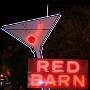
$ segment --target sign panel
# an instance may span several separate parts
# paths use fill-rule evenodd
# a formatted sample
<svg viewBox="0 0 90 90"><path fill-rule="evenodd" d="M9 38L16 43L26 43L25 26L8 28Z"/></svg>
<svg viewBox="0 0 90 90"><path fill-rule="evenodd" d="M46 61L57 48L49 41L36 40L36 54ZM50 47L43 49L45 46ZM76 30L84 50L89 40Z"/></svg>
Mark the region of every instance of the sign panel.
<svg viewBox="0 0 90 90"><path fill-rule="evenodd" d="M69 89L88 89L88 60L84 60L72 59L35 59L37 58L31 59L31 57L28 61L28 82L27 87L30 88L54 88Z"/></svg>

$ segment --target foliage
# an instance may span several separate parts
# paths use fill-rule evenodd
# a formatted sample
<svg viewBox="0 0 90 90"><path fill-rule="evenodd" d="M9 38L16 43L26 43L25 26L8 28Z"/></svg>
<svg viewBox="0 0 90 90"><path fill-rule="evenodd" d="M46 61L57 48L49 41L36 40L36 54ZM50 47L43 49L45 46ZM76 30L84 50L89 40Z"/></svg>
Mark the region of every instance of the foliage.
<svg viewBox="0 0 90 90"><path fill-rule="evenodd" d="M8 46L7 42L3 41L5 40L0 39L0 51L1 55L4 51L4 50L8 50Z"/></svg>
<svg viewBox="0 0 90 90"><path fill-rule="evenodd" d="M22 84L25 85L26 85L27 81L27 68L28 58L32 58L33 56L30 52L30 50L25 46L20 43L21 42L16 41L14 44L14 46L12 46L11 53L12 51L12 56L10 57L8 61L9 61L9 67L11 70L11 82L13 80L14 82L18 82L17 81Z"/></svg>
<svg viewBox="0 0 90 90"><path fill-rule="evenodd" d="M44 52L43 52L45 57L54 58L79 58L86 59L90 58L90 15L89 17L90 13L90 8L82 7L78 5L77 5L75 6L74 6L70 9L67 8L67 9L61 11L61 14L62 16L59 22L56 26L49 38L44 47Z"/></svg>
<svg viewBox="0 0 90 90"><path fill-rule="evenodd" d="M1 69L2 65L2 60L3 52L6 50L8 50L8 45L5 41L0 38L0 74L2 71L2 67Z"/></svg>

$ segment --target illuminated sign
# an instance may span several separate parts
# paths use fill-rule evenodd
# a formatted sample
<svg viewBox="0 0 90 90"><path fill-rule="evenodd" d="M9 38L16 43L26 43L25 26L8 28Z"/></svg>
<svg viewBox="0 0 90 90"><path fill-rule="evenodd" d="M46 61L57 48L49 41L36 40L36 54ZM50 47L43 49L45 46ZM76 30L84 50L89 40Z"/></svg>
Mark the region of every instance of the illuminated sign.
<svg viewBox="0 0 90 90"><path fill-rule="evenodd" d="M87 89L88 87L88 60L83 60L67 59L35 59L37 58L33 59L30 58L28 61L28 83L27 87L30 88L56 88L69 89L73 88L71 89L80 89L82 88Z"/></svg>
<svg viewBox="0 0 90 90"><path fill-rule="evenodd" d="M59 20L61 16L60 14L55 14L53 15L52 15L44 17L33 19L20 22L10 24L6 25L3 25L1 29L6 32L6 33L10 35L19 41L26 46L30 48L32 53L35 54L35 51L41 51L42 53L43 47L43 46L49 36L53 30Z"/></svg>

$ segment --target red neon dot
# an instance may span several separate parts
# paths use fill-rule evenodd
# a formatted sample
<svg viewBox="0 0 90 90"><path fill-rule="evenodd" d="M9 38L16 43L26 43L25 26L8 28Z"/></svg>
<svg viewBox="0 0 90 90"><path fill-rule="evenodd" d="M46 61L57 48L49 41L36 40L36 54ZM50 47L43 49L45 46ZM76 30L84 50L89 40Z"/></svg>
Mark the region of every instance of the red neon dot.
<svg viewBox="0 0 90 90"><path fill-rule="evenodd" d="M28 38L28 40L30 43L34 43L35 41L35 37L31 36Z"/></svg>

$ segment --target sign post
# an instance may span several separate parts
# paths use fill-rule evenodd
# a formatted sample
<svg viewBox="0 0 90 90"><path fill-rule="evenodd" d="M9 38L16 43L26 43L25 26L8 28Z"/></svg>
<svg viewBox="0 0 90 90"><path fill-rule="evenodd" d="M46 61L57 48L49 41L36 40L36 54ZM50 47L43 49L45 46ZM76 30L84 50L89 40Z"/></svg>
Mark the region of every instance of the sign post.
<svg viewBox="0 0 90 90"><path fill-rule="evenodd" d="M43 60L43 56L42 53L39 53L41 52L37 50L36 53L36 57L38 58L42 58ZM43 88L40 90L50 90L50 88L47 89Z"/></svg>

